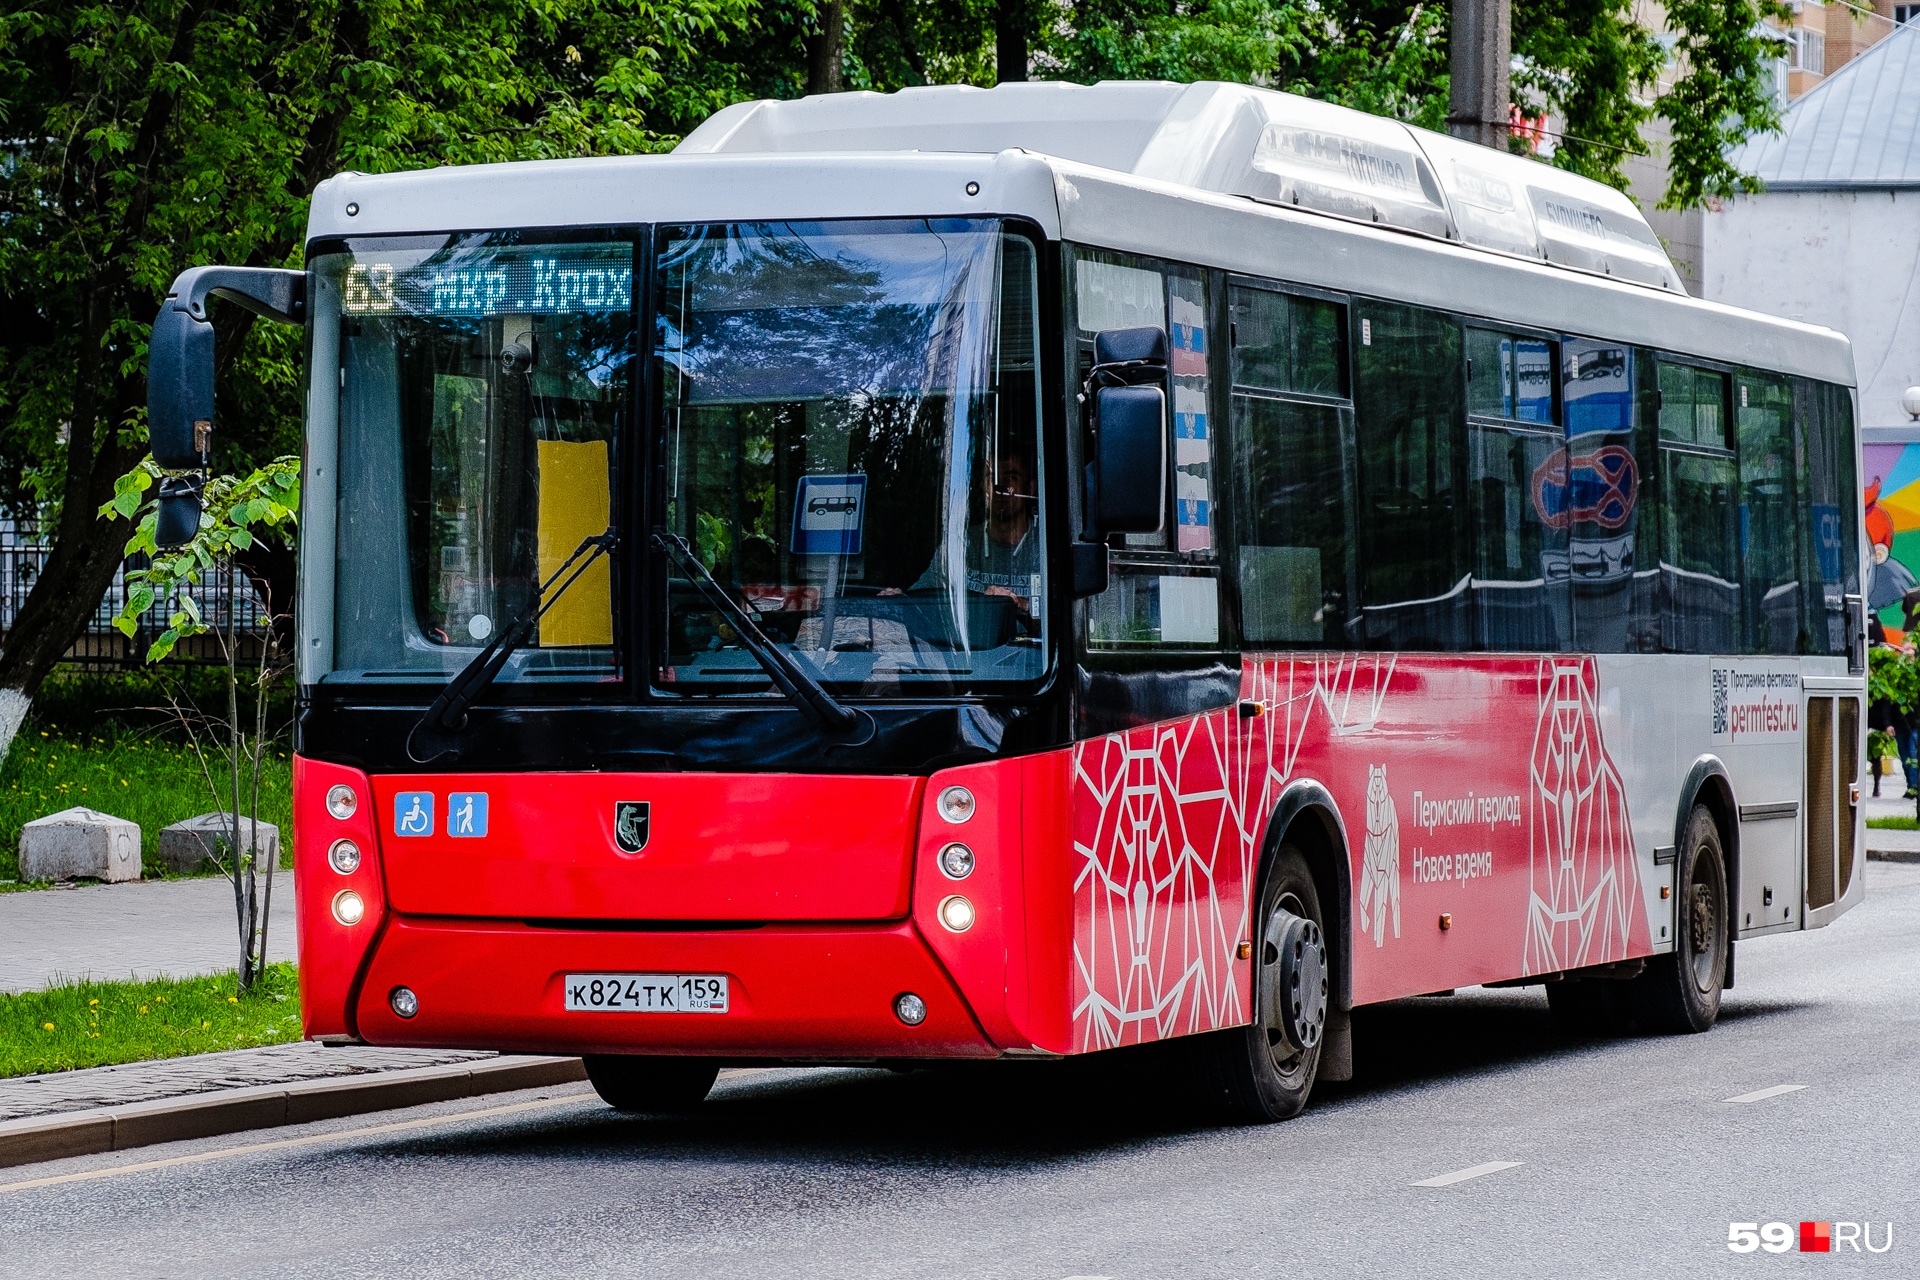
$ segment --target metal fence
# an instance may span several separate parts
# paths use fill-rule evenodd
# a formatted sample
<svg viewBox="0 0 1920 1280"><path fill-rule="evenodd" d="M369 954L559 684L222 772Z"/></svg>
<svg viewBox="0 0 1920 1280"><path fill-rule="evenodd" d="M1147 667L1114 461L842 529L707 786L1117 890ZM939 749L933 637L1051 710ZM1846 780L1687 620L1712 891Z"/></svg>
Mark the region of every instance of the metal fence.
<svg viewBox="0 0 1920 1280"><path fill-rule="evenodd" d="M84 669L113 669L142 665L152 641L165 626L174 601L150 610L133 638L125 636L113 626L129 595L128 574L140 566L131 560L124 564L63 661ZM230 621L236 623L241 654L257 656L268 619L245 574L228 565L219 567L193 594L207 625L226 631ZM32 524L0 517L0 634L10 629L46 564L51 549ZM171 662L204 663L224 661L219 641L211 635L191 638L177 647Z"/></svg>

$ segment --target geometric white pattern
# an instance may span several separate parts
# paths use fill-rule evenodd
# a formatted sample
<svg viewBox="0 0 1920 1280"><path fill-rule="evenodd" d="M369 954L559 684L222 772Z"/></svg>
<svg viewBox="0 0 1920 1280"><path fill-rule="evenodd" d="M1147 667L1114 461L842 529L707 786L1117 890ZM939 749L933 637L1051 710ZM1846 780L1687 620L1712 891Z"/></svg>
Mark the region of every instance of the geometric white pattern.
<svg viewBox="0 0 1920 1280"><path fill-rule="evenodd" d="M1595 698L1596 664L1590 659L1542 659L1539 668L1539 709L1530 766L1532 796L1529 904L1523 959L1525 974L1545 973L1624 959L1647 951L1645 918L1624 783L1602 743Z"/></svg>
<svg viewBox="0 0 1920 1280"><path fill-rule="evenodd" d="M1248 657L1243 662L1241 699L1259 703L1264 714L1244 719L1234 707L1080 742L1073 752L1074 926L1074 1047L1091 1050L1242 1024L1248 1020L1251 964L1235 954L1249 932L1254 864L1265 821L1309 738L1365 734L1379 718L1396 660L1388 655Z"/></svg>

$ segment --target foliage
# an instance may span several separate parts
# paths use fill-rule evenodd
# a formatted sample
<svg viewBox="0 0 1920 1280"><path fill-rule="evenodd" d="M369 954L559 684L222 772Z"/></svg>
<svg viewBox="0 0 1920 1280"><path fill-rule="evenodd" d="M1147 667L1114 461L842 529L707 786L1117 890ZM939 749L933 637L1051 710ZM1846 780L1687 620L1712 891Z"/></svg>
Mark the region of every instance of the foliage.
<svg viewBox="0 0 1920 1280"><path fill-rule="evenodd" d="M147 558L147 567L127 573L128 598L114 625L130 638L136 634L141 618L156 605L169 609L167 626L151 644L146 659L154 663L168 656L180 640L210 631L193 591L221 564L254 545L257 529L290 538L299 502L300 458L282 455L244 477L216 476L203 487L201 525L195 537L181 547L162 550L155 543L156 506L145 497L162 474L149 458L117 481L115 496L99 513L137 521L135 532L125 545L126 556Z"/></svg>
<svg viewBox="0 0 1920 1280"><path fill-rule="evenodd" d="M1753 133L1777 130L1780 119L1760 70L1766 62L1781 55L1782 38L1759 25L1764 17L1786 23L1792 12L1783 0L1665 0L1670 25L1678 34L1674 55L1685 71L1655 107L1672 127L1671 160L1672 178L1661 208L1691 208L1713 199L1760 190L1758 180L1737 170L1726 157L1726 150Z"/></svg>
<svg viewBox="0 0 1920 1280"><path fill-rule="evenodd" d="M140 982L80 982L32 992L0 995L0 1078L298 1041L301 1036L297 976L292 963L269 965L249 991L235 993L231 974Z"/></svg>
<svg viewBox="0 0 1920 1280"><path fill-rule="evenodd" d="M108 724L102 731L73 736L34 727L18 735L0 771L0 881L18 879L18 840L24 823L80 804L136 822L141 828L144 878L153 879L169 874L158 860L158 839L163 827L208 811L208 791L198 760L189 744ZM282 833L283 867L290 866L291 759L278 749L263 756L260 818L277 826Z"/></svg>
<svg viewBox="0 0 1920 1280"><path fill-rule="evenodd" d="M1870 704L1888 703L1904 711L1911 711L1920 701L1920 660L1902 650L1884 646L1875 646L1869 652L1869 677L1868 692Z"/></svg>

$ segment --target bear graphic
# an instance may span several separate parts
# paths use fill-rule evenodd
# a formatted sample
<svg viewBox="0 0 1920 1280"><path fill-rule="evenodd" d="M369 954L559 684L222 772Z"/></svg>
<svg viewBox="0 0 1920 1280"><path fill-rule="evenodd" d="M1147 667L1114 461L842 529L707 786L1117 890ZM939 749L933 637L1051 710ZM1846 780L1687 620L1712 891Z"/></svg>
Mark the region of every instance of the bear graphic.
<svg viewBox="0 0 1920 1280"><path fill-rule="evenodd" d="M1400 855L1396 811L1387 787L1385 765L1369 767L1366 814L1366 831L1358 896L1361 931L1371 928L1376 946L1383 946L1389 908L1392 914L1393 937L1400 937Z"/></svg>

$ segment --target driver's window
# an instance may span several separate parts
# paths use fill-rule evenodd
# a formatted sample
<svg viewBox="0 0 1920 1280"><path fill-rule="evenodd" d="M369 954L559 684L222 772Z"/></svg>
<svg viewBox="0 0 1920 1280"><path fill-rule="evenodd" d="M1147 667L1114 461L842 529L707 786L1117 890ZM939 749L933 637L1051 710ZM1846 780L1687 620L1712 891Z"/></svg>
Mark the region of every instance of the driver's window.
<svg viewBox="0 0 1920 1280"><path fill-rule="evenodd" d="M1114 538L1109 589L1087 601L1087 643L1094 648L1160 647L1208 650L1219 645L1220 633L1212 458L1213 436L1208 368L1212 309L1205 271L1121 254L1081 251L1075 255L1073 279L1080 381L1092 368L1095 335L1104 330L1153 326L1167 331L1169 352L1168 409L1170 484L1161 532Z"/></svg>

